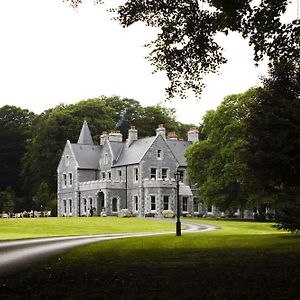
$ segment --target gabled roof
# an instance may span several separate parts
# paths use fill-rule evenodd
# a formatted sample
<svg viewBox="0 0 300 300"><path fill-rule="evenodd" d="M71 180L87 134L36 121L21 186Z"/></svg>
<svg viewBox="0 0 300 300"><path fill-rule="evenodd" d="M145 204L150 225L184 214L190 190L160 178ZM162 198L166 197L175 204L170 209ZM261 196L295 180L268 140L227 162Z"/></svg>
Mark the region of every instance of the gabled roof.
<svg viewBox="0 0 300 300"><path fill-rule="evenodd" d="M187 166L187 163L184 155L186 148L192 144L191 142L187 141L181 141L171 140L167 140L167 143L169 147L173 153L177 160L179 164L179 166Z"/></svg>
<svg viewBox="0 0 300 300"><path fill-rule="evenodd" d="M144 138L134 141L128 147L128 143L124 143L123 149L117 161L113 166L115 167L119 166L130 165L139 163L142 158L146 152L152 144L156 138L156 136L151 136L153 137L148 137Z"/></svg>
<svg viewBox="0 0 300 300"><path fill-rule="evenodd" d="M71 145L72 149L79 168L84 169L97 169L98 167L101 151L102 146L94 145L93 145L72 144Z"/></svg>
<svg viewBox="0 0 300 300"><path fill-rule="evenodd" d="M92 145L94 144L92 139L90 131L87 123L86 120L85 120L83 124L77 144Z"/></svg>

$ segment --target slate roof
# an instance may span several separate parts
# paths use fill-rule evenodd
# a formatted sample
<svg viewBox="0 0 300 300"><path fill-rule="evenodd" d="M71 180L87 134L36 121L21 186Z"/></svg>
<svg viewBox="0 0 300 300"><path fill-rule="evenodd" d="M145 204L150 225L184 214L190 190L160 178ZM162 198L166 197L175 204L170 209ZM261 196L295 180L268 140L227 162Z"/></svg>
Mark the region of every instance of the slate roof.
<svg viewBox="0 0 300 300"><path fill-rule="evenodd" d="M186 159L184 155L186 148L192 144L192 142L186 141L167 140L167 143L177 160L179 164L179 166L185 166L186 168L187 164Z"/></svg>
<svg viewBox="0 0 300 300"><path fill-rule="evenodd" d="M75 144L71 144L72 149L74 153L76 159L79 165L79 168L84 169L97 169L100 157L101 151L102 146L96 145L89 145Z"/></svg>
<svg viewBox="0 0 300 300"><path fill-rule="evenodd" d="M128 148L128 143L124 143L123 150L120 155L119 159L117 161L113 166L115 167L119 166L130 165L139 163L142 158L155 139L157 137L155 136L151 136L153 137L148 137L140 139L137 140L132 142Z"/></svg>

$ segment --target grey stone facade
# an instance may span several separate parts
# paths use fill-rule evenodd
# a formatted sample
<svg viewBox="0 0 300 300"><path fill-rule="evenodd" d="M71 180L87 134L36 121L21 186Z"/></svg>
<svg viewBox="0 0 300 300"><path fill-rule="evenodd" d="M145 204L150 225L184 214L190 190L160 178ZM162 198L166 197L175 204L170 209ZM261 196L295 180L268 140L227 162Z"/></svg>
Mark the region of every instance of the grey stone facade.
<svg viewBox="0 0 300 300"><path fill-rule="evenodd" d="M137 216L142 217L149 214L160 216L163 210L177 210L176 203L176 182L173 175L178 169L182 174L182 182L180 182L180 200L182 213L188 215L194 215L202 212L202 206L195 201L196 191L188 179L186 171L187 166L184 156L184 152L187 147L198 140L198 131L194 128L189 131L189 141L177 140L175 132L167 134L163 125L159 125L156 136L138 139L138 131L133 126L129 131L127 140L122 143L122 135L116 131L109 133L105 132L100 136L100 145L94 145L86 122L85 120L77 143L73 144L67 141L57 169L58 179L58 216L83 216L91 214L91 210L95 214L117 215L120 209L127 208Z"/></svg>

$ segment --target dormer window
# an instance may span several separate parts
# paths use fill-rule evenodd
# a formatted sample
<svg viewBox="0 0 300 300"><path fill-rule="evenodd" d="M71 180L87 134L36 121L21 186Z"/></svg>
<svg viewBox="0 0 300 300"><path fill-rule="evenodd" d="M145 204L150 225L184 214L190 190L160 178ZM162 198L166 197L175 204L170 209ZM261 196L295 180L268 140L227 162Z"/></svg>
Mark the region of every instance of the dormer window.
<svg viewBox="0 0 300 300"><path fill-rule="evenodd" d="M157 152L157 159L161 160L163 157L163 153L162 149L158 149Z"/></svg>

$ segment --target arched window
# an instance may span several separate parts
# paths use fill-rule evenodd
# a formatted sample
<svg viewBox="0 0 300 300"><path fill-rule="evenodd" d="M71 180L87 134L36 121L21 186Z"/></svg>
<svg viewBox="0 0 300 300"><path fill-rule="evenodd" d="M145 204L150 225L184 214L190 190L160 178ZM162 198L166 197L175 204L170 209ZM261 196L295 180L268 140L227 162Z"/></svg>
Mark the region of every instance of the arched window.
<svg viewBox="0 0 300 300"><path fill-rule="evenodd" d="M112 212L117 212L118 210L118 199L116 198L112 198Z"/></svg>

